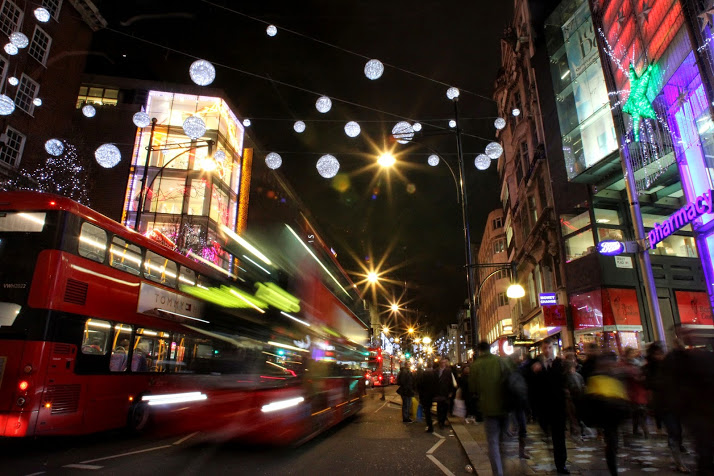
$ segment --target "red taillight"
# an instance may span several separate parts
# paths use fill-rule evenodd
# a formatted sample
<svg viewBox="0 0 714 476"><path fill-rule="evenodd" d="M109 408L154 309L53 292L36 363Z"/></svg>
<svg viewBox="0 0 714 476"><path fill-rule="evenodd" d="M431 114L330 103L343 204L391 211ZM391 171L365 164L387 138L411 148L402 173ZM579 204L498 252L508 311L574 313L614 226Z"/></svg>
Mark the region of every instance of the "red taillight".
<svg viewBox="0 0 714 476"><path fill-rule="evenodd" d="M54 201L50 201L49 204L51 206L55 206L56 204L56 202Z"/></svg>
<svg viewBox="0 0 714 476"><path fill-rule="evenodd" d="M20 391L25 391L27 390L29 386L29 382L24 380L19 382L18 387Z"/></svg>
<svg viewBox="0 0 714 476"><path fill-rule="evenodd" d="M383 376L380 375L379 378L380 381L383 380Z"/></svg>

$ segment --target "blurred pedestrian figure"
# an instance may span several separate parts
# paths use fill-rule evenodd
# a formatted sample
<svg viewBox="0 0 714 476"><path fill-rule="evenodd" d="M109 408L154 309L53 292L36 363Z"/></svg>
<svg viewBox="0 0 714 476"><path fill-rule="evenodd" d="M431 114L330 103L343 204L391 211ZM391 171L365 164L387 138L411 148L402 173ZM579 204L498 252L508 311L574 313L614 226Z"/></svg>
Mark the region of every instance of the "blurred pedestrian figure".
<svg viewBox="0 0 714 476"><path fill-rule="evenodd" d="M419 399L427 425L425 432L433 433L433 424L431 411L435 397L438 391L438 378L435 369L425 369L424 371L420 371L417 377L417 390L419 395Z"/></svg>
<svg viewBox="0 0 714 476"><path fill-rule="evenodd" d="M503 359L504 366L503 370L507 372L505 379L507 397L507 407L516 423L517 429L519 448L519 458L524 459L530 459L530 455L525 451L525 444L527 436L527 414L529 405L528 400L528 387L524 373L527 371L527 367L522 364L517 366L515 360Z"/></svg>
<svg viewBox="0 0 714 476"><path fill-rule="evenodd" d="M456 382L449 365L449 359L445 357L439 361L439 367L437 371L438 381L438 389L434 399L437 403L437 418L440 430L445 427L449 402L455 392Z"/></svg>
<svg viewBox="0 0 714 476"><path fill-rule="evenodd" d="M397 383L399 386L396 392L401 396L402 402L402 410L403 422L410 423L414 421L410 417L411 411L412 399L415 394L415 380L411 370L410 362L408 360L401 368L397 378Z"/></svg>
<svg viewBox="0 0 714 476"><path fill-rule="evenodd" d="M469 384L470 368L469 364L463 366L462 374L458 382L461 393L466 405L466 423L475 423L475 419L478 412L477 405L476 395L473 389Z"/></svg>
<svg viewBox="0 0 714 476"><path fill-rule="evenodd" d="M584 425L579 419L577 411L577 407L585 387L585 383L583 377L577 372L575 362L568 360L564 363L566 376L566 407L567 415L570 427L570 435L581 440L585 433Z"/></svg>
<svg viewBox="0 0 714 476"><path fill-rule="evenodd" d="M485 421L485 427L488 445L489 457L493 474L499 476L504 474L502 461L501 444L507 425L508 418L505 403L504 386L505 376L503 370L507 368L501 361L500 357L490 354L490 345L486 342L479 342L478 347L478 356L471 365L469 380L469 386L475 390L479 396L478 404Z"/></svg>
<svg viewBox="0 0 714 476"><path fill-rule="evenodd" d="M647 424L647 392L645 386L645 376L638 358L639 354L638 350L631 347L626 347L621 364L624 370L627 386L628 395L631 405L632 429L633 438L640 435L638 429L641 428L645 439L649 438L649 434Z"/></svg>
<svg viewBox="0 0 714 476"><path fill-rule="evenodd" d="M551 338L546 338L541 345L541 354L531 367L539 424L546 435L550 434L553 444L554 462L558 474L571 474L565 465L567 457L565 438L566 406L565 389L565 374L562 361L559 357L555 357L554 342Z"/></svg>

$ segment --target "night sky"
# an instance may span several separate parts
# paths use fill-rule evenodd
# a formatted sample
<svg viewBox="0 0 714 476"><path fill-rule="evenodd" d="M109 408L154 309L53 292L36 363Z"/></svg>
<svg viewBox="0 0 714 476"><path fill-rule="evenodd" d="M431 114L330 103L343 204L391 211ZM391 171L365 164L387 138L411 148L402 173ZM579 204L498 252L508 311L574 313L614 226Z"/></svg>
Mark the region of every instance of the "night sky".
<svg viewBox="0 0 714 476"><path fill-rule="evenodd" d="M408 308L419 311L420 322L439 328L456 319L456 312L466 298L463 231L455 186L446 166L429 167L425 161L431 152L421 145L398 145L389 140L391 129L402 117L425 124L421 141L456 166L456 141L446 125L454 116L453 104L446 97L447 84L462 89L459 105L463 132L472 241L479 242L488 212L498 206L498 181L494 163L487 173L476 170L472 162L488 142L468 135L494 139L495 105L490 99L500 62L500 37L511 16L512 2L460 1L323 1L293 2L202 0L168 2L128 0L99 2L100 10L110 27L96 34L93 51L105 54L89 56L88 72L190 84L188 69L195 56L214 62L218 75L211 86L225 90L239 116L252 119L247 132L258 144L253 168L264 169L263 157L270 151L278 151L283 159L282 172L308 208L345 269L355 272L386 257L384 268L394 268L387 277L403 284L388 286L379 303L386 304L388 295L402 296L406 280ZM342 188L316 174L315 161L325 152L336 156L341 162ZM381 150L393 147L398 159L397 169L386 174L373 164ZM381 60L387 66L381 79L370 82L363 74L366 59L350 52ZM315 110L316 92L333 98L331 112L322 115ZM342 129L349 119L359 122L363 132L356 138L348 138ZM307 130L301 135L291 129L295 119L307 122ZM264 32L268 23L277 24L278 34L271 38ZM345 104L341 99L367 107ZM398 69L419 73L423 78Z"/></svg>

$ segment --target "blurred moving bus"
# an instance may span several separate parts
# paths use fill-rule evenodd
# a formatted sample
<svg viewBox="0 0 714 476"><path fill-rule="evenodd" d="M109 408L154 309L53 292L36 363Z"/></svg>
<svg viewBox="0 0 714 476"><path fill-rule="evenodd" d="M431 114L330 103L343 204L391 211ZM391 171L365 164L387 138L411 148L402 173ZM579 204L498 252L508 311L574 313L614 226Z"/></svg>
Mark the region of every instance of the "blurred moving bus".
<svg viewBox="0 0 714 476"><path fill-rule="evenodd" d="M206 430L228 438L246 438L255 442L288 443L304 440L360 410L364 393L363 369L367 353L363 347L298 311L307 304L274 282L280 271L245 255L259 250L244 250L245 259L225 270L194 254L183 255L67 198L32 192L0 192L0 430L0 436L11 437L57 434L84 434L127 426L140 431L153 424L182 430ZM264 271L265 282L251 279ZM323 300L338 300L329 293Z"/></svg>
<svg viewBox="0 0 714 476"><path fill-rule="evenodd" d="M367 385L376 386L386 386L396 384L396 376L395 364L397 363L389 353L384 351L381 347L372 347L368 349L369 353L368 371L365 375Z"/></svg>

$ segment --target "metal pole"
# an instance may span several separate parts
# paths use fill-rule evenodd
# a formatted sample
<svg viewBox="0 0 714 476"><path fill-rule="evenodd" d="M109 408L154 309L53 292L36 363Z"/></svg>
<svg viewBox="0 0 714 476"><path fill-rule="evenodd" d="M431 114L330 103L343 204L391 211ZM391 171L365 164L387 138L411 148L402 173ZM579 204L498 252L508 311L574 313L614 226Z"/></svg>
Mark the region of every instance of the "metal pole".
<svg viewBox="0 0 714 476"><path fill-rule="evenodd" d="M645 287L645 291L649 314L654 334L655 340L660 341L666 351L666 342L664 330L660 312L657 293L651 266L650 257L647 249L645 247L637 253L641 275ZM629 151L628 149L621 159L623 172L626 183L626 187L630 208L631 216L634 226L635 238L638 243L645 243L645 236L636 186L634 178L634 174L629 159ZM627 142L624 147L628 147Z"/></svg>
<svg viewBox="0 0 714 476"><path fill-rule="evenodd" d="M471 326L472 347L473 349L475 358L479 336L478 321L475 313L476 309L474 291L474 280L473 276L471 247L470 230L468 218L468 211L467 196L465 190L465 167L463 157L461 133L458 112L458 96L453 99L454 104L456 128L457 150L457 157L459 168L459 187L461 199L460 203L461 205L462 219L464 230L465 252L469 307Z"/></svg>
<svg viewBox="0 0 714 476"><path fill-rule="evenodd" d="M145 194L145 190L148 173L148 168L150 159L150 155L152 150L154 133L157 122L157 118L151 118L151 127L149 144L147 148L147 152L145 162L141 183L141 187L138 199L137 212L135 222L135 231L139 231L139 227L144 206Z"/></svg>

